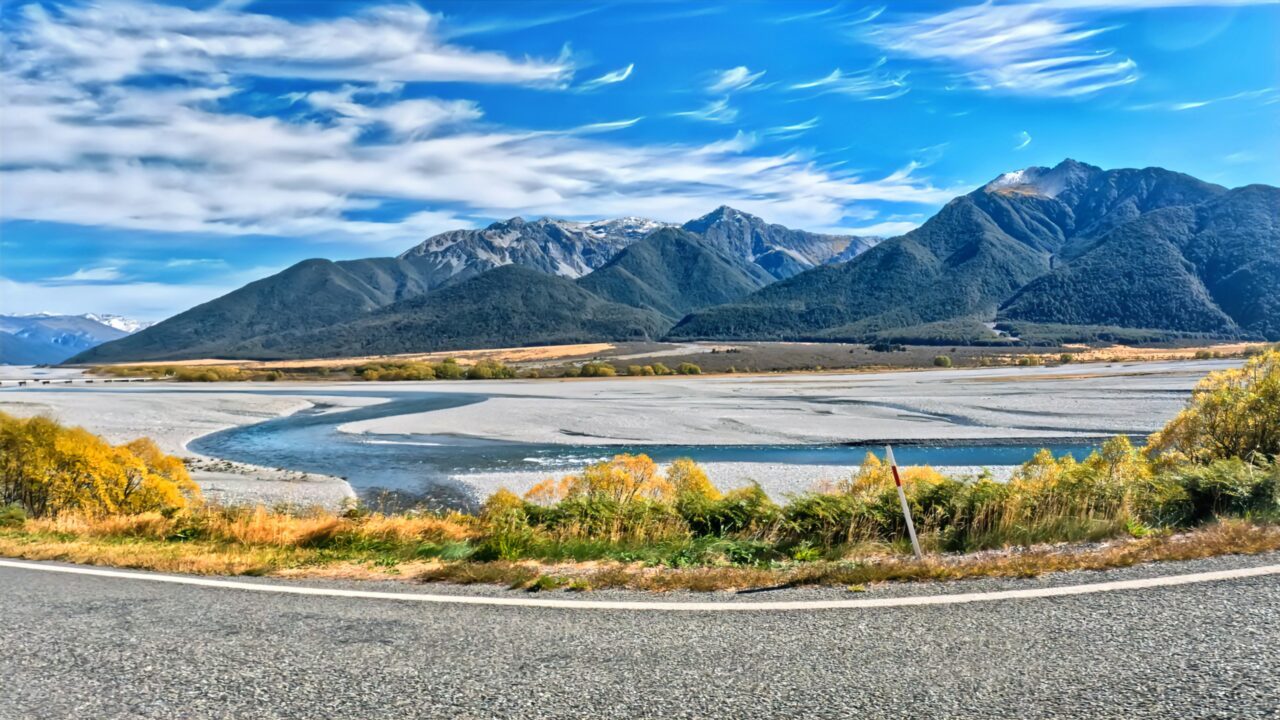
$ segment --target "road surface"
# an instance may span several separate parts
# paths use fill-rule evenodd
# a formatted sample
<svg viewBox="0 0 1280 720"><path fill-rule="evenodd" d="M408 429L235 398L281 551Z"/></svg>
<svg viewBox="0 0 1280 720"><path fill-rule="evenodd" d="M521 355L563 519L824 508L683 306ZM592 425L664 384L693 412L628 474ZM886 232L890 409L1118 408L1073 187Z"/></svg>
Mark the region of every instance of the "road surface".
<svg viewBox="0 0 1280 720"><path fill-rule="evenodd" d="M973 717L1065 718L1280 717L1280 574L1067 596L911 607L733 612L508 607L284 594L0 567L0 718L450 718ZM883 587L861 596L838 589L797 590L728 598L737 602L849 599L1018 590L1277 565L1279 554L1020 580ZM518 593L391 583L249 581L294 587L527 597ZM654 596L610 592L588 595L593 600L655 600ZM687 595L656 600L708 601L725 596Z"/></svg>

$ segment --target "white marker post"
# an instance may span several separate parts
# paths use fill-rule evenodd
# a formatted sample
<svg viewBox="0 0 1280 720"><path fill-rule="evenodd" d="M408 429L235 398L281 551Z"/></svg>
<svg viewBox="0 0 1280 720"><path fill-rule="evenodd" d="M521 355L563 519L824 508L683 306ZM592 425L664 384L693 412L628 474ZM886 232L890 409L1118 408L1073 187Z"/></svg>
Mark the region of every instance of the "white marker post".
<svg viewBox="0 0 1280 720"><path fill-rule="evenodd" d="M890 466L897 490L906 524L915 556L917 560L922 559L922 554L914 526L909 505L905 494L898 467L891 446L886 445L886 460Z"/></svg>

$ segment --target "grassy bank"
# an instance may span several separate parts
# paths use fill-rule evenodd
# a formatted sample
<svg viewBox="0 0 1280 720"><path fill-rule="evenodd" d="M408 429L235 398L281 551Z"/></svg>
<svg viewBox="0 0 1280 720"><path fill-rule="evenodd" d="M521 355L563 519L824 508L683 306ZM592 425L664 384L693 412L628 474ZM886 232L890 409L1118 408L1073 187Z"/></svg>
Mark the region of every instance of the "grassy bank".
<svg viewBox="0 0 1280 720"><path fill-rule="evenodd" d="M424 359L420 356L391 356L383 358L274 361L149 363L97 366L90 368L92 374L112 378L144 378L177 382L378 381L482 380L517 378L556 378L806 372L902 369L1043 366L1069 363L1246 358L1266 352L1266 344L1235 343L1200 347L1153 347L1101 346L1026 347L997 350L982 347L905 345L883 342L870 345L823 343L746 343L716 347L707 352L672 355L661 353L650 356L617 351L628 359L611 359L608 354L563 360L540 356L532 351L494 351L494 358L477 355L480 351L463 352L459 358Z"/></svg>
<svg viewBox="0 0 1280 720"><path fill-rule="evenodd" d="M1188 407L1141 448L1118 436L1082 460L1042 451L1002 483L985 476L945 476L927 467L903 469L905 493L927 560L912 559L891 468L869 453L857 473L778 504L755 485L721 493L692 460L676 460L664 471L645 455L620 455L577 474L545 480L523 496L499 490L474 514L417 512L383 516L355 506L342 513L211 507L200 502L180 464L143 442L113 447L85 432L42 419L0 419L0 550L5 555L201 573L291 573L404 576L458 582L496 582L535 589L613 587L706 589L787 584L858 584L876 581L1026 574L1065 569L1116 567L1144 561L1280 549L1280 351L1255 357L1243 368L1211 374L1198 387Z"/></svg>

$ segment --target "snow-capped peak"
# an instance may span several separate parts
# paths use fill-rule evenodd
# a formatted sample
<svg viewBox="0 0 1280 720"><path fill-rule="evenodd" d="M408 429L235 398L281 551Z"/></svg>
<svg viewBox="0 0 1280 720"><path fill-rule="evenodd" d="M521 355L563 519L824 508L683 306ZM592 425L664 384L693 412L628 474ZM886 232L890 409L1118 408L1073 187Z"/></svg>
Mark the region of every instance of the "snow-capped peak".
<svg viewBox="0 0 1280 720"><path fill-rule="evenodd" d="M614 219L603 219L580 224L581 229L588 234L597 237L620 237L629 240L638 240L652 232L665 227L670 227L670 224L635 216L627 216Z"/></svg>
<svg viewBox="0 0 1280 720"><path fill-rule="evenodd" d="M483 229L453 230L431 237L400 255L423 271L437 284L460 274L480 272L503 265L515 263L570 278L580 277L601 266L622 249L666 224L643 218L632 217L584 222L545 217L534 220L514 217L492 223Z"/></svg>
<svg viewBox="0 0 1280 720"><path fill-rule="evenodd" d="M984 189L990 192L1002 192L1034 195L1055 198L1065 190L1085 184L1091 174L1100 169L1068 159L1051 168L1036 166L1005 173L986 185Z"/></svg>
<svg viewBox="0 0 1280 720"><path fill-rule="evenodd" d="M135 333L154 324L153 322L141 321L114 314L103 314L87 313L79 316L85 319L96 322L129 334Z"/></svg>

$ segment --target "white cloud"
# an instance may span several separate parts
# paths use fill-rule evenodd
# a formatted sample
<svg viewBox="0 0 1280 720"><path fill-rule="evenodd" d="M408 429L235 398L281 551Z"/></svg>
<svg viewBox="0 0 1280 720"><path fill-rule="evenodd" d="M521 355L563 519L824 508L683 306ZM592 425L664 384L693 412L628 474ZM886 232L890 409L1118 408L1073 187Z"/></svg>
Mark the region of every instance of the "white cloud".
<svg viewBox="0 0 1280 720"><path fill-rule="evenodd" d="M513 59L501 54L446 44L439 36L439 18L413 4L374 7L354 16L298 22L223 5L201 10L123 0L109 0L94 4L63 6L52 12L34 3L23 8L24 34L17 63L59 72L76 81L112 82L148 74L204 75L227 72L279 77L361 81L403 81L466 82L555 86L567 83L574 70L567 53L553 59Z"/></svg>
<svg viewBox="0 0 1280 720"><path fill-rule="evenodd" d="M1032 141L1031 135L1026 131L1020 131L1015 137L1016 143L1013 149L1016 150L1022 150L1028 147Z"/></svg>
<svg viewBox="0 0 1280 720"><path fill-rule="evenodd" d="M708 122L721 123L731 123L737 118L738 112L736 108L730 106L728 97L710 101L698 109L671 113L675 116L684 117Z"/></svg>
<svg viewBox="0 0 1280 720"><path fill-rule="evenodd" d="M637 117L623 120L593 123L578 126L569 131L570 134L588 134L604 132L609 132L629 128L641 121L644 117Z"/></svg>
<svg viewBox="0 0 1280 720"><path fill-rule="evenodd" d="M870 236L887 238L900 236L920 226L921 222L899 221L888 221L859 227L844 228L840 233L864 236Z"/></svg>
<svg viewBox="0 0 1280 720"><path fill-rule="evenodd" d="M291 99L304 101L316 109L330 111L340 117L342 123L360 127L381 123L398 136L423 136L439 128L481 119L483 113L477 104L468 100L443 100L432 98L410 99L371 105L361 102L358 98L384 98L389 94L399 92L400 87L357 86L347 85L337 91L320 91L290 94Z"/></svg>
<svg viewBox="0 0 1280 720"><path fill-rule="evenodd" d="M1198 109L1218 103L1246 100L1256 100L1263 105L1270 105L1280 102L1280 92L1275 88L1264 88L1256 90L1238 92L1232 94L1199 100L1162 102L1141 104L1132 106L1130 110L1160 110L1178 112Z"/></svg>
<svg viewBox="0 0 1280 720"><path fill-rule="evenodd" d="M1037 3L1003 4L988 2L980 5L966 6L935 15L914 16L898 22L873 25L863 30L860 37L890 52L950 64L976 88L1032 95L1080 96L1131 83L1138 79L1137 65L1129 58L1116 56L1113 51L1090 47L1092 40L1114 28L1091 24L1084 19L1064 11L1070 4Z"/></svg>
<svg viewBox="0 0 1280 720"><path fill-rule="evenodd" d="M86 282L102 282L115 281L123 278L122 274L117 267L108 267L82 268L69 275L58 277L52 280L61 283Z"/></svg>
<svg viewBox="0 0 1280 720"><path fill-rule="evenodd" d="M824 9L774 18L772 22L780 24L821 19L824 23L851 26L869 22L885 12L887 6L863 7L851 12L845 10L842 2Z"/></svg>
<svg viewBox="0 0 1280 720"><path fill-rule="evenodd" d="M628 79L634 70L635 64L633 63L623 68L610 72L593 79L583 82L576 88L581 91L588 91L597 89L604 86L619 83Z"/></svg>
<svg viewBox="0 0 1280 720"><path fill-rule="evenodd" d="M989 2L959 7L937 14L915 14L858 29L857 36L892 53L947 64L977 89L1038 96L1069 97L1085 96L1136 82L1141 76L1136 62L1099 43L1116 27L1104 21L1107 14L1156 8L1223 6L1274 5L1280 0L1035 0L1028 2Z"/></svg>
<svg viewBox="0 0 1280 720"><path fill-rule="evenodd" d="M158 321L230 292L247 283L282 269L261 267L226 275L215 283L197 284L175 284L155 282L105 283L21 282L0 277L0 304L6 313L21 314L47 311L57 314L79 314L87 311L120 315L144 321Z"/></svg>
<svg viewBox="0 0 1280 720"><path fill-rule="evenodd" d="M812 91L818 94L839 94L862 100L891 100L906 94L910 89L906 82L907 72L887 72L883 69L888 59L882 58L867 69L847 72L837 68L826 76L810 81L801 82L790 85L788 89L795 91Z"/></svg>
<svg viewBox="0 0 1280 720"><path fill-rule="evenodd" d="M1042 0L1039 4L1050 8L1074 10L1104 10L1119 11L1187 7L1218 7L1280 4L1280 0Z"/></svg>
<svg viewBox="0 0 1280 720"><path fill-rule="evenodd" d="M752 74L747 66L739 66L734 68L717 72L714 79L707 87L708 92L719 95L748 89L752 87L759 79L765 75L766 71L760 71Z"/></svg>
<svg viewBox="0 0 1280 720"><path fill-rule="evenodd" d="M772 127L764 131L764 134L777 139L786 139L796 137L808 131L817 127L820 123L820 118L816 116L807 120L792 124Z"/></svg>
<svg viewBox="0 0 1280 720"><path fill-rule="evenodd" d="M249 50L199 55L207 63L192 86L177 90L97 80L128 75L191 54L153 48L161 40L218 35L208 42L237 48L262 44L260 28L284 21L220 9L201 11L162 7L152 17L127 3L127 19L101 16L101 26L85 27L88 18L99 18L102 6L70 10L72 21L39 11L35 29L18 25L0 77L6 95L0 126L5 165L0 171L6 218L180 233L258 234L373 243L389 248L444 230L475 225L475 219L519 214L588 217L639 214L680 222L726 202L795 227L828 225L850 216L858 203L881 201L934 204L950 199L957 189L936 187L911 169L880 178L854 175L801 154L751 155L757 137L741 133L718 142L625 144L606 140L607 131L631 127L639 117L555 131L505 128L482 122L482 108L468 100L404 99L398 76L289 96L295 103L279 116L259 116L233 111L239 90L235 73L222 70ZM385 13L325 21L353 32L322 52L353 57L396 48L359 49L356 45L386 41L365 31L382 23ZM109 47L103 58L130 57L132 65L89 69L72 62L86 52L87 37ZM737 111L723 98L684 116L716 122L732 122ZM367 220L386 202L417 204L423 209L389 223ZM276 47L296 51L294 39L281 37ZM790 127L798 133L814 120Z"/></svg>

